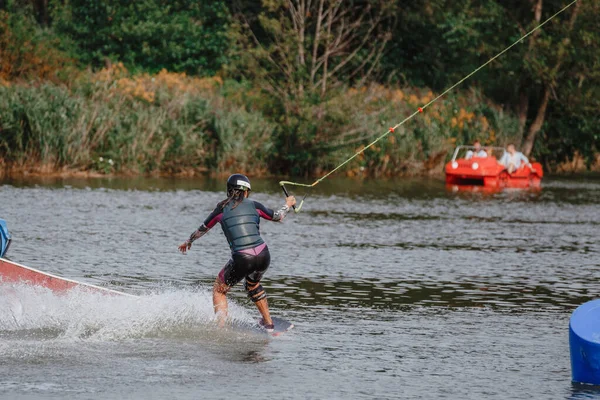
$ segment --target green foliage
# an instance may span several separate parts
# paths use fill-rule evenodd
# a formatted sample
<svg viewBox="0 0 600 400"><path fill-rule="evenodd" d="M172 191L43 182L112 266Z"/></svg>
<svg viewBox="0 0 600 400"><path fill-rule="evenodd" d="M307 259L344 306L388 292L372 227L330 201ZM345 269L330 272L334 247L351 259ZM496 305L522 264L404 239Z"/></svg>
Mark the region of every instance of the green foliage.
<svg viewBox="0 0 600 400"><path fill-rule="evenodd" d="M471 143L476 139L481 140L485 145L502 146L514 140L514 134L517 123L516 119L485 99L478 90L450 94L443 103L435 103L422 114L418 114L360 155L348 168L350 175L366 174L391 176L438 169L451 153L456 144ZM329 156L321 162L331 168L342 162L354 152L359 150L415 111L418 106L429 101L435 95L431 92L413 88L393 89L372 84L366 91L351 90L329 104L341 115L338 121L332 121L331 129L337 129L335 136L339 139L330 141L327 147Z"/></svg>
<svg viewBox="0 0 600 400"><path fill-rule="evenodd" d="M180 173L212 171L222 173L235 169L248 171L255 175L277 172L305 175L319 174L335 166L413 111L417 105L433 97L431 92L410 88L392 89L375 84L364 90L348 89L320 105L305 104L285 125L278 121L282 114L275 112L267 116L256 110L277 104L278 100L249 86L226 81L221 87L219 80L201 80L164 72L157 75L130 75L127 71L117 68L93 74L84 74L73 82L70 88L50 83L33 86L22 84L0 87L0 159L9 164L30 167L40 165L55 169L63 167L101 172ZM512 139L516 120L488 102L477 91L452 95L445 103L432 107L362 155L348 167L347 172L391 175L417 172L438 166L455 144L480 139L487 144L504 144Z"/></svg>
<svg viewBox="0 0 600 400"><path fill-rule="evenodd" d="M274 157L273 169L278 172L297 174L311 174L323 168L323 161L328 158L330 141L339 142L345 128L349 124L348 118L337 115L337 110L328 105L331 101L342 96L347 86L360 86L367 83L376 70L386 44L391 39L389 34L395 18L395 0L373 0L365 2L351 0L343 2L314 2L302 0L291 2L283 0L262 0L260 9L250 6L242 7L238 19L243 22L233 25L233 31L237 46L234 65L230 67L230 72L251 81L262 90L262 98L257 103L260 110L278 125L273 143L278 150Z"/></svg>
<svg viewBox="0 0 600 400"><path fill-rule="evenodd" d="M73 62L66 54L59 49L59 40L52 31L38 27L31 15L25 12L7 12L0 9L0 79L8 80L15 79L42 79L59 80L67 75L72 68Z"/></svg>
<svg viewBox="0 0 600 400"><path fill-rule="evenodd" d="M535 150L538 156L551 166L565 160L572 159L575 152L581 154L589 165L600 150L600 24L597 17L600 12L600 2L595 2L583 3L577 22L569 39L559 39L565 46L565 54L561 69L555 78L557 81L556 96L548 112L549 118L544 128L543 141L538 142Z"/></svg>
<svg viewBox="0 0 600 400"><path fill-rule="evenodd" d="M600 61L599 42L600 23L597 16L600 11L600 2L580 2L573 29L569 28L575 5L496 60L463 84L463 88L475 87L483 89L484 93L495 102L510 106L509 110L515 113L524 112L529 126L537 115L544 88L550 85L552 96L540 134L542 139L535 142L534 155L552 165L569 157L577 151L591 161L598 150L592 127L599 110L598 101L598 65ZM386 76L393 80L440 90L447 88L504 49L537 25L532 7L536 2L485 0L481 1L455 2L447 0L431 0L424 3L400 2L401 13L387 55L382 64ZM540 23L565 6L565 2L557 0L543 0ZM520 100L524 94L528 100L528 109L524 109ZM518 135L525 134L517 129L517 144L521 139Z"/></svg>
<svg viewBox="0 0 600 400"><path fill-rule="evenodd" d="M0 86L0 158L9 164L33 167L40 164L54 168L64 167L103 172L179 173L227 170L233 164L246 170L262 172L267 170L266 157L270 149L268 140L274 128L260 116L225 100L213 90L207 89L202 82L191 80L181 76L164 74L155 78L135 79L123 74L107 77L100 75L83 75L70 89L49 83L38 86L18 85ZM152 79L162 80L156 88L147 86ZM191 92L180 89L187 86L199 88Z"/></svg>
<svg viewBox="0 0 600 400"><path fill-rule="evenodd" d="M403 1L399 1L401 11L398 16L398 22L386 56L382 62L385 73L391 79L420 86L427 86L437 90L445 89L473 70L503 48L511 34L513 26L507 19L503 7L493 0L459 2L448 0L434 0L423 3ZM488 77L494 74L485 69L469 83L486 82ZM511 54L516 60L521 57L517 54ZM488 83L494 84L491 79Z"/></svg>
<svg viewBox="0 0 600 400"><path fill-rule="evenodd" d="M226 53L230 44L227 33L230 18L224 1L211 1L179 0L175 1L155 0L124 1L120 0L57 0L52 3L53 26L56 31L74 41L79 58L83 63L101 66L105 64L106 59L123 62L129 69L156 72L162 69L206 76L212 76L227 62Z"/></svg>
<svg viewBox="0 0 600 400"><path fill-rule="evenodd" d="M257 82L266 90L270 91L288 102L308 100L319 101L327 98L329 91L344 85L364 84L377 68L386 44L391 38L390 33L395 20L395 0L346 1L342 2L315 2L300 0L292 2L285 0L263 0L260 8L246 4L237 15L238 23L232 26L232 32L237 44L236 65L232 72Z"/></svg>

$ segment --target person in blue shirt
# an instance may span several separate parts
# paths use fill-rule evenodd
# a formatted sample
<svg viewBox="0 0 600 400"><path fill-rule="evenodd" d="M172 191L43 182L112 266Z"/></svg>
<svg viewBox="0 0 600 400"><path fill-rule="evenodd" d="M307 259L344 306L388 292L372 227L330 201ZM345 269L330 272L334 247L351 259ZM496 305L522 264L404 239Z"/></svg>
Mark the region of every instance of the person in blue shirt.
<svg viewBox="0 0 600 400"><path fill-rule="evenodd" d="M0 219L0 257L4 257L5 254L10 246L11 240L11 236L7 228L6 222L2 219Z"/></svg>
<svg viewBox="0 0 600 400"><path fill-rule="evenodd" d="M527 165L530 169L534 169L533 168L528 159L523 153L517 151L514 144L510 143L507 147L507 151L503 155L499 162L501 164L505 167L510 174L511 174L517 170L523 165Z"/></svg>
<svg viewBox="0 0 600 400"><path fill-rule="evenodd" d="M474 152L473 150L469 150L466 154L465 159L469 160L470 159L474 157L485 158L488 156L487 152L483 149L482 148L480 143L479 140L475 140L474 144L473 142Z"/></svg>
<svg viewBox="0 0 600 400"><path fill-rule="evenodd" d="M220 327L224 326L226 320L228 309L226 294L234 285L245 279L245 287L251 300L255 303L262 316L260 323L267 331L272 331L274 327L269 311L266 292L259 282L270 265L270 255L268 247L262 238L259 231L260 218L272 221L282 221L296 202L294 196L286 197L286 203L279 210L274 211L257 202L248 199L251 189L250 180L242 174L234 174L227 179L227 198L217 204L214 210L197 230L193 232L185 242L179 246L179 251L185 254L191 247L193 242L205 234L219 222L231 248L231 258L218 275L213 286L213 306Z"/></svg>

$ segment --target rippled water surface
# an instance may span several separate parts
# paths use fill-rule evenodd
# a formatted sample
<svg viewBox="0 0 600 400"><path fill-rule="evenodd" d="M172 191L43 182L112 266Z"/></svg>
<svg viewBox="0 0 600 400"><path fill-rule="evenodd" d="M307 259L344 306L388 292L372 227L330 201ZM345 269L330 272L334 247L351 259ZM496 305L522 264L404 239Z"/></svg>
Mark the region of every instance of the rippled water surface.
<svg viewBox="0 0 600 400"><path fill-rule="evenodd" d="M351 181L340 179L323 182L308 198L301 214L290 215L283 224L263 222L260 229L270 248L273 261L264 281L273 314L291 320L297 327L287 335L272 339L237 330L220 330L214 327L210 288L216 274L228 258L228 248L219 226L195 243L189 255L178 254L177 248L223 197L221 182L184 180L46 180L6 181L0 184L0 217L7 220L14 239L9 255L12 260L54 274L134 294L139 297L106 296L77 291L62 295L23 285L0 284L0 398L84 398L99 399L226 398L257 397L307 399L388 398L433 399L551 399L600 398L600 392L571 385L567 322L575 306L598 296L600 265L600 179L592 177L545 179L542 191L508 191L497 193L454 190L435 180ZM248 324L259 316L239 285L230 293L231 317ZM272 181L256 181L252 198L274 208L282 204L282 195Z"/></svg>

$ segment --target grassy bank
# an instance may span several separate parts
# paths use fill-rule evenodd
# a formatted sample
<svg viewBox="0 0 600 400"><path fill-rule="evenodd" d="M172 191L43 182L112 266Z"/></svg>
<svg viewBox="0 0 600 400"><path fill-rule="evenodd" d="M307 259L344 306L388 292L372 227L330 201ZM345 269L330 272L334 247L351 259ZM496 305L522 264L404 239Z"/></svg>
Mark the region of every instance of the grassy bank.
<svg viewBox="0 0 600 400"><path fill-rule="evenodd" d="M105 173L194 173L226 170L236 159L247 169L261 173L267 170L268 138L274 128L258 113L247 112L244 108L227 101L218 93L222 83L217 79L188 78L183 74L160 73L152 76L144 74L132 76L120 66L93 74L82 73L69 86L47 82L36 84L5 84L0 87L0 153L4 166L16 170L42 169L48 171L64 169ZM238 136L246 139L244 143L237 141Z"/></svg>
<svg viewBox="0 0 600 400"><path fill-rule="evenodd" d="M96 72L78 72L68 83L38 82L0 82L0 164L4 173L170 174L224 174L237 169L257 177L275 173L303 175L318 175L333 167L435 96L431 91L414 88L390 88L374 85L357 90L352 88L341 90L325 102L316 105L302 103L292 119L278 112L277 100L252 87L218 78L196 78L164 71L154 75L129 73L121 64ZM394 175L411 175L436 171L456 143L469 143L476 137L487 144L502 145L515 138L517 120L487 101L475 90L450 96L430 107L363 154L345 169L345 174Z"/></svg>

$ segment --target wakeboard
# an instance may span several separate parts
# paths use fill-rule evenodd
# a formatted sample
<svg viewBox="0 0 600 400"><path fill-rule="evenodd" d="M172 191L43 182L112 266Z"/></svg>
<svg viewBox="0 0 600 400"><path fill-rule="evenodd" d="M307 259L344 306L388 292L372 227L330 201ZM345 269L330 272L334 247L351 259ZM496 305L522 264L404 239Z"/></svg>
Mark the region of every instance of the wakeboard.
<svg viewBox="0 0 600 400"><path fill-rule="evenodd" d="M273 331L268 331L261 325L260 320L253 323L244 322L238 321L233 321L231 327L236 331L241 333L250 334L255 334L269 336L279 336L291 330L294 326L292 323L284 319L276 317L272 317L274 327Z"/></svg>
<svg viewBox="0 0 600 400"><path fill-rule="evenodd" d="M269 335L274 336L278 336L283 334L289 331L294 328L294 324L282 318L272 317L274 327L273 331L270 332L265 329L258 322L257 325L258 329Z"/></svg>

